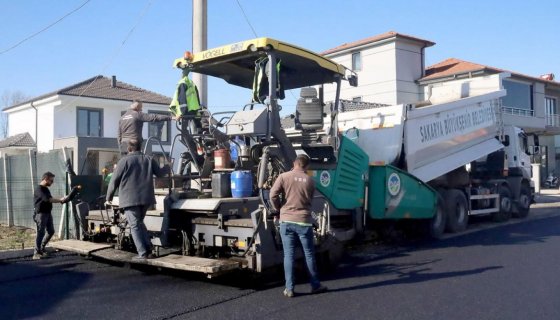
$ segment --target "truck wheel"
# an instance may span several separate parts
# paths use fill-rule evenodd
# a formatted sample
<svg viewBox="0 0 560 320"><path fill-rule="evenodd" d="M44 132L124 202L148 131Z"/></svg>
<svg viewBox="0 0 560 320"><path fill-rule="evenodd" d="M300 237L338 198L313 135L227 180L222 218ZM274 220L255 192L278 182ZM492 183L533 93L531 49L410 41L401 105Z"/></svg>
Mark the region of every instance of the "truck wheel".
<svg viewBox="0 0 560 320"><path fill-rule="evenodd" d="M449 189L445 194L446 213L447 217L446 224L446 231L453 233L458 232L464 231L467 227L468 223L468 205L466 197L460 190L454 189Z"/></svg>
<svg viewBox="0 0 560 320"><path fill-rule="evenodd" d="M438 202L436 212L433 218L427 220L427 231L429 236L434 239L441 239L444 233L446 224L446 220L447 216L445 212L444 203L443 199L438 195Z"/></svg>
<svg viewBox="0 0 560 320"><path fill-rule="evenodd" d="M517 212L513 212L513 216L517 218L525 218L528 216L530 208L531 200L531 196L530 189L526 186L522 186L520 192L519 198L517 204Z"/></svg>
<svg viewBox="0 0 560 320"><path fill-rule="evenodd" d="M500 186L498 190L499 196L499 211L492 214L492 220L495 222L502 222L506 221L510 219L512 215L512 203L511 192L508 186Z"/></svg>

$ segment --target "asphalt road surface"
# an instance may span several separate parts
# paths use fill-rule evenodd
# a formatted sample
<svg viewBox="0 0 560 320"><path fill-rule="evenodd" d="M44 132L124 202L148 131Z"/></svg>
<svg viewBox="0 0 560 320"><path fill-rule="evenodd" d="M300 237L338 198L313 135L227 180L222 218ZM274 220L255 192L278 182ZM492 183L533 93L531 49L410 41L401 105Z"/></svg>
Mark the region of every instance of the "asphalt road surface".
<svg viewBox="0 0 560 320"><path fill-rule="evenodd" d="M323 275L323 283L329 287L329 292L317 295L307 295L309 288L305 280L296 286L297 296L291 299L282 297L282 281L253 281L249 278L238 275L209 281L200 275L161 271L149 268L134 268L85 259L71 253L59 252L47 259L32 262L29 256L0 260L0 319L301 319L560 319L560 210L557 203L533 208L530 218L523 220L514 219L504 225L482 221L471 227L466 233L435 242L427 241L403 241L389 245L371 245L354 249L334 273Z"/></svg>

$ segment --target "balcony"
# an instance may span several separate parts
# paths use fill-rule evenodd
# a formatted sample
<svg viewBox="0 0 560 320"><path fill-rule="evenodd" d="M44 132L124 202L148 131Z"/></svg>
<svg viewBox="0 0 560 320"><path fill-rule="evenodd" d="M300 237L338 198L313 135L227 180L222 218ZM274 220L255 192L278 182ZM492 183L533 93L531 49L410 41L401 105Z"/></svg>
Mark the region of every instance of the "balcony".
<svg viewBox="0 0 560 320"><path fill-rule="evenodd" d="M560 127L560 115L556 114L550 114L545 116L546 122L546 126L549 127Z"/></svg>
<svg viewBox="0 0 560 320"><path fill-rule="evenodd" d="M532 117L534 117L534 111L532 110L523 109L507 107L502 107L502 112L505 114L509 114L517 116Z"/></svg>
<svg viewBox="0 0 560 320"><path fill-rule="evenodd" d="M529 132L539 131L543 131L547 128L544 117L540 117L536 116L534 110L525 109L502 106L502 120L505 125L511 125L519 127L524 129Z"/></svg>

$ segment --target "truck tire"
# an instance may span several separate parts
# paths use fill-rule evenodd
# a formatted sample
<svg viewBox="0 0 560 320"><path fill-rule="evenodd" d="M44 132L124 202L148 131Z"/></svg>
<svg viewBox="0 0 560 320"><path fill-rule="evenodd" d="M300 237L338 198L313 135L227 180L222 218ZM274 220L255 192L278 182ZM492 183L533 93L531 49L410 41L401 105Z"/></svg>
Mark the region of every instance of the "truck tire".
<svg viewBox="0 0 560 320"><path fill-rule="evenodd" d="M441 239L443 235L445 230L446 222L447 215L446 215L444 202L441 196L438 196L438 201L435 215L430 219L426 220L426 227L428 236L433 239Z"/></svg>
<svg viewBox="0 0 560 320"><path fill-rule="evenodd" d="M445 209L447 217L446 222L446 231L452 233L460 232L466 230L468 223L468 203L466 197L462 191L455 189L449 189L445 194Z"/></svg>
<svg viewBox="0 0 560 320"><path fill-rule="evenodd" d="M506 221L510 219L512 215L512 206L513 204L511 194L509 187L503 185L498 187L499 201L499 211L492 214L492 220L495 222L502 222Z"/></svg>
<svg viewBox="0 0 560 320"><path fill-rule="evenodd" d="M530 208L531 200L531 193L529 187L523 185L520 190L520 193L519 198L517 202L517 212L513 212L513 216L517 218L525 218L528 216Z"/></svg>

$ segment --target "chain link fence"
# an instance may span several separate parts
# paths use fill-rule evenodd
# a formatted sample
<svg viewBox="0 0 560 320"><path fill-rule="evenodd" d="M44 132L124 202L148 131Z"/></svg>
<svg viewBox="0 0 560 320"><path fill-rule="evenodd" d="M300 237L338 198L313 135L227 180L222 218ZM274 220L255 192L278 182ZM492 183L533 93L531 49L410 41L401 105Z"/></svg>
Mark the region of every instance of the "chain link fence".
<svg viewBox="0 0 560 320"><path fill-rule="evenodd" d="M66 183L65 162L62 150L54 150L47 153L41 153L29 152L28 154L16 155L6 155L0 159L0 224L4 224L10 226L18 226L22 227L35 228L35 223L33 220L34 206L33 199L34 190L39 183L44 172L49 171L55 175L55 179L53 185L49 188L53 197L62 197L66 192ZM53 204L53 208L52 213L56 232L61 232L61 222L64 212L64 207L60 204Z"/></svg>

